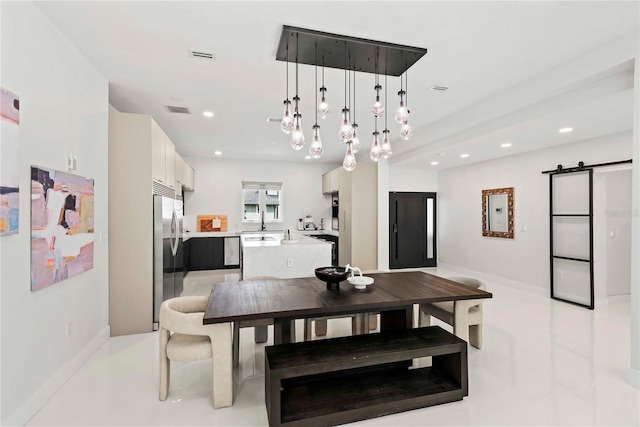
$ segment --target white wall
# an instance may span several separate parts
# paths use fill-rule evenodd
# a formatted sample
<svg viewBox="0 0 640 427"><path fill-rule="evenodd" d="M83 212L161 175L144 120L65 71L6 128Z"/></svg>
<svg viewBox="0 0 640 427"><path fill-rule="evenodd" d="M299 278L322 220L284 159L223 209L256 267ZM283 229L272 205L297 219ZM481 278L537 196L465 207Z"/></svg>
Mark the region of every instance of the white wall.
<svg viewBox="0 0 640 427"><path fill-rule="evenodd" d="M540 173L544 170L554 169L558 163L566 167L577 166L578 160L590 164L628 159L632 156L631 131L585 141L498 159L442 171L438 176L439 212L439 264L447 264L505 278L519 283L549 289L549 177ZM515 239L483 237L481 231L481 190L502 187L515 187ZM527 225L527 232L522 230Z"/></svg>
<svg viewBox="0 0 640 427"><path fill-rule="evenodd" d="M298 220L309 214L313 216L318 226L321 218L325 218L325 230L331 230L331 201L330 196L322 194L322 174L338 167L337 165L313 162L284 162L186 157L185 160L195 169L195 192L185 192L185 229L196 231L196 216L214 214L227 215L228 231L259 230L260 224L242 224L242 181L283 182L283 223L267 223L267 229L296 229Z"/></svg>
<svg viewBox="0 0 640 427"><path fill-rule="evenodd" d="M426 165L422 168L406 167L401 163L389 164L389 192L438 192L438 174L437 169L430 165Z"/></svg>
<svg viewBox="0 0 640 427"><path fill-rule="evenodd" d="M631 256L631 170L608 173L606 177L607 193L607 231L606 235L608 239L607 250L607 296L630 294Z"/></svg>
<svg viewBox="0 0 640 427"><path fill-rule="evenodd" d="M20 234L0 237L1 338L1 358L2 378L1 417L3 425L25 423L69 377L80 364L108 338L108 242L100 240L100 233L107 235L108 213L107 160L108 83L31 2L3 2L1 20L1 85L20 96L19 164L20 172ZM37 292L30 292L30 165L39 165L66 171L66 156L71 153L77 155L77 174L93 178L95 182L95 237L93 269ZM66 334L69 321L73 324L71 336Z"/></svg>

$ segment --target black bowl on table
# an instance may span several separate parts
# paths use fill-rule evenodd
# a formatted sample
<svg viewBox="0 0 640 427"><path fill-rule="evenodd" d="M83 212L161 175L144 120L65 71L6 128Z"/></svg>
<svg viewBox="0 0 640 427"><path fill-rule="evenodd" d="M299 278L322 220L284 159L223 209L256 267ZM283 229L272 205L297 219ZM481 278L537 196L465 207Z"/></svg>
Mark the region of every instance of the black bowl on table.
<svg viewBox="0 0 640 427"><path fill-rule="evenodd" d="M347 278L349 274L344 267L337 267L333 266L331 267L321 267L315 269L315 273L316 277L322 281L326 282L327 289L332 290L339 289L339 283Z"/></svg>

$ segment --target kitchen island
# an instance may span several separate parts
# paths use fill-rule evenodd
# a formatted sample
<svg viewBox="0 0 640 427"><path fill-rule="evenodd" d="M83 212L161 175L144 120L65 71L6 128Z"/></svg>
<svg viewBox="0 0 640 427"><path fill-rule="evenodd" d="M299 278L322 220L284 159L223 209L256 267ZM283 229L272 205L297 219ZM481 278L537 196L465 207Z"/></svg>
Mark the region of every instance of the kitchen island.
<svg viewBox="0 0 640 427"><path fill-rule="evenodd" d="M272 233L267 231L258 233L242 233L241 238L243 263L242 270L244 278L262 276L271 276L281 278L292 278L314 276L314 268L331 266L331 243L309 237L296 233L291 233L292 241L283 243L284 233Z"/></svg>

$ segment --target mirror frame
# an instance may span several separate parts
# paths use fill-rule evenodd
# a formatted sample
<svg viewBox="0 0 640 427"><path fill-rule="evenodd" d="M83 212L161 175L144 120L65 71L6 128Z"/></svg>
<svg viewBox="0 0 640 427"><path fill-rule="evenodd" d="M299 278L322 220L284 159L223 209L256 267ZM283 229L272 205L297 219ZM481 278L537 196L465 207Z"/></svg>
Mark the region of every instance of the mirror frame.
<svg viewBox="0 0 640 427"><path fill-rule="evenodd" d="M507 238L514 239L514 187L508 187L506 188L502 188L482 190L482 236L492 237ZM487 214L486 207L487 209L487 197L491 195L497 195L500 194L507 194L508 231L504 232L491 231L486 228Z"/></svg>

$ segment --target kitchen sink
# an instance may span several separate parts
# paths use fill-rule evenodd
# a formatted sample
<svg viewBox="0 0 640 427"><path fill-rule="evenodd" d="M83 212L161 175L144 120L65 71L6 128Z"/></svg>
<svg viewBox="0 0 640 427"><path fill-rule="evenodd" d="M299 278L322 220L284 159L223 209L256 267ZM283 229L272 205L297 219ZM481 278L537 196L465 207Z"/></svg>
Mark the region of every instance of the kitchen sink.
<svg viewBox="0 0 640 427"><path fill-rule="evenodd" d="M244 240L249 241L275 241L275 238L270 236L252 236L250 237L244 237Z"/></svg>

